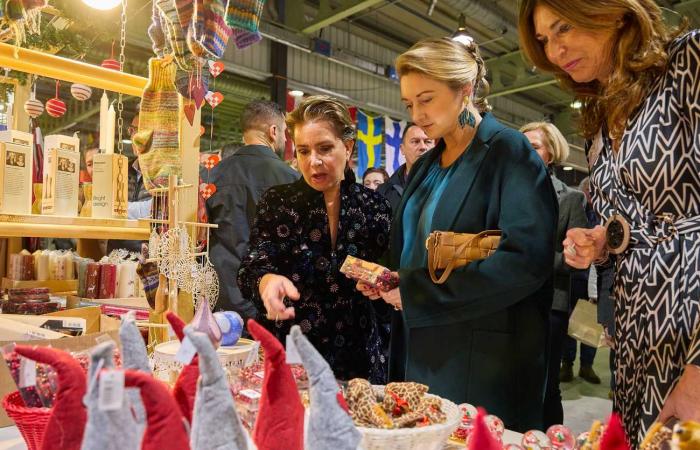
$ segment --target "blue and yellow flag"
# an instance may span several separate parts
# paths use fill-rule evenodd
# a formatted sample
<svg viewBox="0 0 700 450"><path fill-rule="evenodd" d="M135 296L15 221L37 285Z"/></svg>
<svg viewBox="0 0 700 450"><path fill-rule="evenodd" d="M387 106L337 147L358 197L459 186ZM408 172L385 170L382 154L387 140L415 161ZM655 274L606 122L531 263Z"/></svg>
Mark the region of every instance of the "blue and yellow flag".
<svg viewBox="0 0 700 450"><path fill-rule="evenodd" d="M384 120L383 117L371 117L358 110L357 115L357 137L358 159L358 176L362 177L367 168L374 167L381 167L382 163L383 131Z"/></svg>

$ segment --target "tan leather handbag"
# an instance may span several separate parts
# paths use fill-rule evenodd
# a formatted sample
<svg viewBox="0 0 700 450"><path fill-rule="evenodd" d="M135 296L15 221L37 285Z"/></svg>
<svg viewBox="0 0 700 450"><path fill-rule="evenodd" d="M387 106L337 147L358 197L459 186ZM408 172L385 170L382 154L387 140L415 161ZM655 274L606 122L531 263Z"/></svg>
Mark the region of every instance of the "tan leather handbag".
<svg viewBox="0 0 700 450"><path fill-rule="evenodd" d="M428 251L428 268L432 281L437 284L444 284L454 268L466 265L473 261L487 258L495 252L499 244L502 232L498 230L487 230L477 234L436 231L432 232L426 241L426 247ZM439 279L436 274L436 270L444 270Z"/></svg>

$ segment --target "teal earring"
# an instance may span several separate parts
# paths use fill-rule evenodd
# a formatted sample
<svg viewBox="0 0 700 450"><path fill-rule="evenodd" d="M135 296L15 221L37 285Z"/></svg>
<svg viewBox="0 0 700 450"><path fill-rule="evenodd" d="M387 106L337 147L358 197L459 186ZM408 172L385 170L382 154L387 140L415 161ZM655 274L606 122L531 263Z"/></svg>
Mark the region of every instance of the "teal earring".
<svg viewBox="0 0 700 450"><path fill-rule="evenodd" d="M459 126L463 129L468 125L472 128L474 128L476 124L476 120L474 116L466 105L458 117Z"/></svg>

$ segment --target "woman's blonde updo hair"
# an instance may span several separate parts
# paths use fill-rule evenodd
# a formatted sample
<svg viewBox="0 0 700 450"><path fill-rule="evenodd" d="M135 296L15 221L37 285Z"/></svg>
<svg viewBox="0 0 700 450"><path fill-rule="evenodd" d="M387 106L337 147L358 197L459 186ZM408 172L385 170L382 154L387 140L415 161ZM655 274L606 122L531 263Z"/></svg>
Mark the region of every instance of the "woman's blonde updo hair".
<svg viewBox="0 0 700 450"><path fill-rule="evenodd" d="M569 145L564 136L556 126L548 122L531 122L521 127L520 130L523 133L540 130L551 157L550 165L558 165L564 162L568 159L570 151Z"/></svg>
<svg viewBox="0 0 700 450"><path fill-rule="evenodd" d="M456 91L461 90L464 86L471 84L473 88L472 99L473 103L479 112L483 113L492 110L485 97L489 91L489 85L486 79L486 66L475 42L466 45L448 38L429 38L420 41L398 57L396 61L396 67L399 77L403 76L409 73L417 73L445 83Z"/></svg>
<svg viewBox="0 0 700 450"><path fill-rule="evenodd" d="M296 127L308 122L317 121L324 121L330 123L337 137L344 141L354 140L356 136L355 126L347 106L342 102L332 97L325 95L317 95L304 98L300 104L291 112L287 113L286 118L286 123L289 130L289 134L294 141L294 131Z"/></svg>

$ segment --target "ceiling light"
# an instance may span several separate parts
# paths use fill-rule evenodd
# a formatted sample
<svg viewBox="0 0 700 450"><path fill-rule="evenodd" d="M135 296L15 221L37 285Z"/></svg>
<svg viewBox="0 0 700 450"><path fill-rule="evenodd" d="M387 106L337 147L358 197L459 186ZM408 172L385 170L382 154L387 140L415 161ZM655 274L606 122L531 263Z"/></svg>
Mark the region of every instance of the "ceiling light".
<svg viewBox="0 0 700 450"><path fill-rule="evenodd" d="M582 106L582 102L578 100L574 100L570 105L571 108L574 109L580 109Z"/></svg>
<svg viewBox="0 0 700 450"><path fill-rule="evenodd" d="M563 166L562 170L567 171L572 171L573 169L573 167L571 166Z"/></svg>
<svg viewBox="0 0 700 450"><path fill-rule="evenodd" d="M472 36L468 33L466 25L466 19L465 14L461 13L458 19L458 29L451 35L452 40L462 43L464 45L470 45L474 40Z"/></svg>
<svg viewBox="0 0 700 450"><path fill-rule="evenodd" d="M304 96L304 92L300 90L293 90L289 91L289 93L290 96L299 98Z"/></svg>
<svg viewBox="0 0 700 450"><path fill-rule="evenodd" d="M83 0L84 3L93 8L100 10L107 10L112 9L121 4L121 0Z"/></svg>

